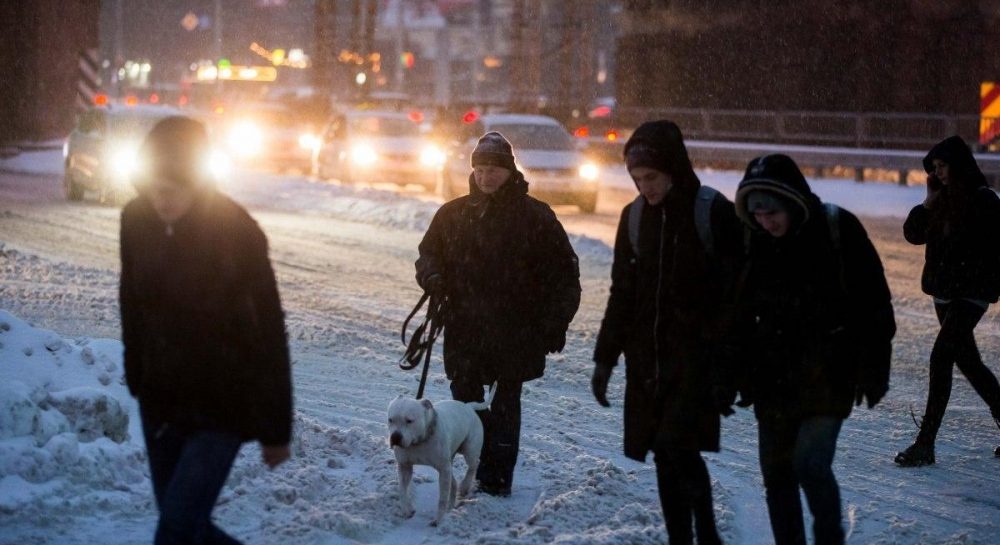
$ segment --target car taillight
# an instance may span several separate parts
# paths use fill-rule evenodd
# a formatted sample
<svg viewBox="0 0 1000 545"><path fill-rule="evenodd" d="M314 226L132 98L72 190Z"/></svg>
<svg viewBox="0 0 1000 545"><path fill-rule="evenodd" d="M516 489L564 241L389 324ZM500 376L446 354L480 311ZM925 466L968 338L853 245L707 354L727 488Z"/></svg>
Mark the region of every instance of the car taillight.
<svg viewBox="0 0 1000 545"><path fill-rule="evenodd" d="M589 137L590 132L588 126L579 126L573 133L575 137L580 138L585 138Z"/></svg>
<svg viewBox="0 0 1000 545"><path fill-rule="evenodd" d="M608 141L612 141L612 142L617 140L619 136L618 132L615 130L609 130L606 134L606 138Z"/></svg>

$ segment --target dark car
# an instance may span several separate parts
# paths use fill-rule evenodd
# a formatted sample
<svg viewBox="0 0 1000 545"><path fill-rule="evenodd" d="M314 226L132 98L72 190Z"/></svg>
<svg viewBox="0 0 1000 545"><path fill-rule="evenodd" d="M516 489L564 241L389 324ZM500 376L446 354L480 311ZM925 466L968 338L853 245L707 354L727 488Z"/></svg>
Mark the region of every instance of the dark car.
<svg viewBox="0 0 1000 545"><path fill-rule="evenodd" d="M239 165L279 171L295 171L308 172L313 152L319 143L318 130L308 119L303 119L293 108L281 103L262 102L242 104L223 114L223 118L216 122L225 141L228 152Z"/></svg>
<svg viewBox="0 0 1000 545"><path fill-rule="evenodd" d="M347 183L362 181L372 183L417 184L432 192L436 189L439 171L444 159L442 151L422 132L419 120L405 113L386 111L355 110L334 115L320 137L320 142L313 155L313 175L322 179L334 178Z"/></svg>

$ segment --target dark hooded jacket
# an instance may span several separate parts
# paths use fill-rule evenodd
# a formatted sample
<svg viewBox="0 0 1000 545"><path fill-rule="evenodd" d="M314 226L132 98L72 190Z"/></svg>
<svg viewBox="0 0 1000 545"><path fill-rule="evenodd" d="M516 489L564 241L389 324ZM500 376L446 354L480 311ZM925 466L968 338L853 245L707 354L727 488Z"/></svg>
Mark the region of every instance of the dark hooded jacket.
<svg viewBox="0 0 1000 545"><path fill-rule="evenodd" d="M883 391L888 388L892 336L896 332L891 297L879 256L856 216L840 208L835 216L840 242L835 244L825 208L789 157L771 154L752 162L736 194L736 209L741 218L752 229L747 258L747 267L739 298L741 310L737 331L745 340L740 355L743 395L754 401L757 414L797 417L819 416L848 417L859 386L870 385ZM793 224L789 233L777 239L761 229L747 209L747 194L759 190L776 195L788 205Z"/></svg>
<svg viewBox="0 0 1000 545"><path fill-rule="evenodd" d="M935 145L923 160L924 169L929 173L934 172L933 159L939 159L949 165L949 183L940 190L941 194L930 209L923 204L915 206L910 212L904 224L904 236L910 243L918 245L925 244L925 263L921 281L923 292L941 299L961 298L996 302L1000 293L1000 199L987 185L970 149L960 137L953 136Z"/></svg>
<svg viewBox="0 0 1000 545"><path fill-rule="evenodd" d="M419 257L415 264L417 282L426 289L431 275L442 275L446 300L444 314L444 364L448 379L469 378L488 385L495 381L528 381L543 376L546 353L560 343L579 306L581 292L577 257L562 226L549 206L529 196L527 183L520 172L515 171L507 182L491 195L483 193L469 176L470 194L445 203L435 215L419 246Z"/></svg>
<svg viewBox="0 0 1000 545"><path fill-rule="evenodd" d="M138 398L142 410L155 421L166 422L183 428L224 430L237 433L247 440L256 439L267 445L287 445L291 433L292 407L289 357L281 306L264 234L244 209L228 198L211 190L201 194L191 210L168 230L145 197L139 196L124 207L121 218L121 268L120 299L125 376L130 392Z"/></svg>
<svg viewBox="0 0 1000 545"><path fill-rule="evenodd" d="M616 237L609 299L595 348L594 361L599 365L615 366L620 355L625 355L624 450L627 457L642 461L650 450L673 449L718 451L720 422L711 391L717 377L712 348L724 313L722 303L742 252L740 226L730 202L719 194L711 205L711 228L715 250L711 257L706 252L694 224L694 204L700 183L691 166L679 129L672 122L660 121L644 124L634 132L625 148L641 143L657 151L657 159L672 175L674 185L660 204L652 207L643 198L623 208ZM639 256L634 253L627 229L632 206L643 206L638 237Z"/></svg>

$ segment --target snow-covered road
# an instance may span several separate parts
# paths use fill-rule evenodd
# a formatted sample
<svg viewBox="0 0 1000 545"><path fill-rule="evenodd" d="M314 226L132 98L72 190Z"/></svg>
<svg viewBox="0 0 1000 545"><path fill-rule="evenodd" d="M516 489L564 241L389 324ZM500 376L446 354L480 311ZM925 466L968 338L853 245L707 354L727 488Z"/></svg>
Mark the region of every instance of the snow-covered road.
<svg viewBox="0 0 1000 545"><path fill-rule="evenodd" d="M620 173L609 183L598 215L559 210L581 260L583 299L564 353L550 358L545 377L525 386L521 455L511 499L478 495L460 506L439 529L427 526L434 509L436 474L417 469L417 516L406 521L395 513L395 468L385 437L385 409L396 394L415 391L418 373L398 370L399 326L420 294L412 278L417 243L440 202L423 194L317 183L305 179L245 172L229 192L248 207L268 234L291 339L298 418L294 459L272 473L262 468L255 447L245 447L216 512L219 523L249 544L434 543L499 543L646 544L666 542L652 467L628 461L620 453L622 373L612 377L612 409L600 408L589 395L590 356L607 295L613 233L619 210L631 194ZM887 268L899 322L891 392L876 410L857 410L844 426L835 463L853 544L1000 544L1000 461L991 455L1000 438L986 408L964 379L958 378L939 441L936 467L903 470L894 466L891 456L915 435L909 407L920 410L926 382L926 360L937 328L929 300L918 291L922 251L902 241L900 215L921 197L919 189L826 180L814 184L822 195L861 213ZM118 338L117 289L118 208L96 204L64 202L57 175L0 173L0 305L18 338L0 337L0 378L10 361L25 359L9 347L43 337L40 328L54 331L78 349L100 338ZM0 429L0 543L133 543L150 541L155 517L148 480L90 479L68 470L33 480L18 472L27 463ZM751 545L771 543L757 462L755 421L747 410L724 421L722 453L707 455L715 487L717 516L727 543ZM991 310L977 332L987 365L1000 372L1000 344L996 312ZM448 396L447 382L436 359L426 395L433 400ZM740 173L700 172L703 180L730 194ZM141 439L135 434L118 449L141 449ZM121 360L111 342L106 357Z"/></svg>

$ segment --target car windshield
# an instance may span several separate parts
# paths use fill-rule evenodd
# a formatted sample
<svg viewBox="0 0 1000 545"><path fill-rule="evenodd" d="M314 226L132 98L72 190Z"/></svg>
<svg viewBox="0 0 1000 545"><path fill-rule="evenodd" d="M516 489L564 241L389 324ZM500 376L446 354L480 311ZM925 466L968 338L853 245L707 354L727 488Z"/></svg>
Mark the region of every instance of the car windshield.
<svg viewBox="0 0 1000 545"><path fill-rule="evenodd" d="M574 143L570 135L561 127L554 125L550 125L519 123L513 124L498 124L490 126L488 130L500 132L510 141L515 150L521 149L544 150L574 150Z"/></svg>
<svg viewBox="0 0 1000 545"><path fill-rule="evenodd" d="M378 116L367 116L350 119L351 132L358 136L385 137L415 137L419 136L419 128L417 124L405 118L398 118Z"/></svg>

